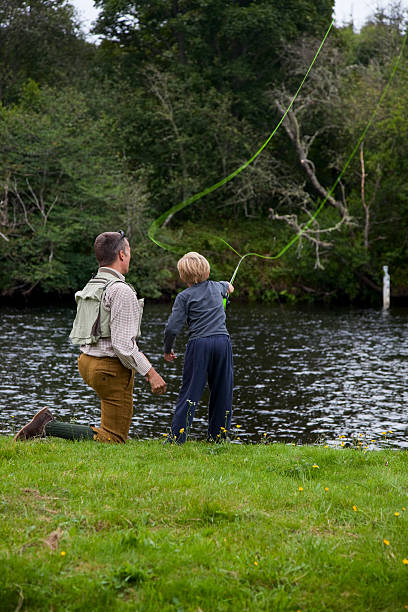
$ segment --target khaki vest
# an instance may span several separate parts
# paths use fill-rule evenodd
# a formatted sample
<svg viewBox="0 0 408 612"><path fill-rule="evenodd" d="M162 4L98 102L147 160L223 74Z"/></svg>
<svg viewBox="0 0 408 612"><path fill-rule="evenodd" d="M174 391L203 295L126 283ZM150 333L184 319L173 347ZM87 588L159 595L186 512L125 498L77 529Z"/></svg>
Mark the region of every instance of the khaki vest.
<svg viewBox="0 0 408 612"><path fill-rule="evenodd" d="M74 321L72 330L69 336L73 344L78 345L96 344L100 338L107 338L111 336L110 323L110 311L105 306L103 300L106 290L116 282L126 282L114 276L108 272L102 271L89 281L81 291L76 292L75 297L77 305L77 313ZM139 325L136 340L140 339L140 329L144 303L144 299L138 300L140 312ZM134 289L130 284L125 283L134 291Z"/></svg>

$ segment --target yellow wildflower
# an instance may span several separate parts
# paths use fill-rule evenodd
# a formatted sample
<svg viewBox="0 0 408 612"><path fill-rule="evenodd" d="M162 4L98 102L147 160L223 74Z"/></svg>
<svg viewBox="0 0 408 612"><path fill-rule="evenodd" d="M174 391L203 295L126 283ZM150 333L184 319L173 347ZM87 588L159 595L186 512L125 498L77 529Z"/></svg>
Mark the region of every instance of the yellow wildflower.
<svg viewBox="0 0 408 612"><path fill-rule="evenodd" d="M356 513L357 511L357 506L355 505L353 505L353 509Z"/></svg>
<svg viewBox="0 0 408 612"><path fill-rule="evenodd" d="M408 565L408 559L404 558L403 560L403 564L406 565Z"/></svg>
<svg viewBox="0 0 408 612"><path fill-rule="evenodd" d="M65 551L61 551L61 553L60 553L62 557L66 556L66 552Z"/></svg>
<svg viewBox="0 0 408 612"><path fill-rule="evenodd" d="M394 514L396 517L400 516L400 513L399 512L395 512Z"/></svg>
<svg viewBox="0 0 408 612"><path fill-rule="evenodd" d="M183 433L185 430L185 428L181 428L179 431L179 433Z"/></svg>
<svg viewBox="0 0 408 612"><path fill-rule="evenodd" d="M328 487L326 487L323 489L327 492L329 490Z"/></svg>
<svg viewBox="0 0 408 612"><path fill-rule="evenodd" d="M315 468L319 468L320 467L316 464L315 464L311 467Z"/></svg>
<svg viewBox="0 0 408 612"><path fill-rule="evenodd" d="M305 490L302 488L304 487L299 486L298 490L301 491Z"/></svg>
<svg viewBox="0 0 408 612"><path fill-rule="evenodd" d="M386 546L389 546L390 544L390 542L386 539L384 539L383 542Z"/></svg>
<svg viewBox="0 0 408 612"><path fill-rule="evenodd" d="M254 561L254 565L257 566L258 566L258 562L256 561Z"/></svg>
<svg viewBox="0 0 408 612"><path fill-rule="evenodd" d="M238 424L234 427L238 428L241 428L241 425Z"/></svg>

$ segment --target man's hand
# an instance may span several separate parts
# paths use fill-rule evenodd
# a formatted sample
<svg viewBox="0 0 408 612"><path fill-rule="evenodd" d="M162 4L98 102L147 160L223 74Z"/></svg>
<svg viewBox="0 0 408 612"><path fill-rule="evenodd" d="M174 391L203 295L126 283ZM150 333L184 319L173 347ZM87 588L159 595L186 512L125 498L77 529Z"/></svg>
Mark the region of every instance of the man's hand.
<svg viewBox="0 0 408 612"><path fill-rule="evenodd" d="M176 359L176 355L172 349L170 352L171 353L165 353L164 356L165 361L170 362L174 361Z"/></svg>
<svg viewBox="0 0 408 612"><path fill-rule="evenodd" d="M156 371L152 366L151 369L147 372L146 377L147 381L150 383L152 394L165 394L167 386L163 379Z"/></svg>

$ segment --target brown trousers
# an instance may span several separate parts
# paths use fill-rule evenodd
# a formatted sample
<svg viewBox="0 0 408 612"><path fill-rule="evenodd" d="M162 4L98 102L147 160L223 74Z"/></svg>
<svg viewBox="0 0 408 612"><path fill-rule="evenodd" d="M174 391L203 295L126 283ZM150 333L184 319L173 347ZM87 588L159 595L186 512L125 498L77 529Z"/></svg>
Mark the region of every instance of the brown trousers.
<svg viewBox="0 0 408 612"><path fill-rule="evenodd" d="M100 358L87 355L82 353L78 359L79 372L86 383L95 390L101 401L101 427L92 427L97 434L94 439L104 442L126 443L133 413L133 399L134 371L124 367L117 358L104 357Z"/></svg>

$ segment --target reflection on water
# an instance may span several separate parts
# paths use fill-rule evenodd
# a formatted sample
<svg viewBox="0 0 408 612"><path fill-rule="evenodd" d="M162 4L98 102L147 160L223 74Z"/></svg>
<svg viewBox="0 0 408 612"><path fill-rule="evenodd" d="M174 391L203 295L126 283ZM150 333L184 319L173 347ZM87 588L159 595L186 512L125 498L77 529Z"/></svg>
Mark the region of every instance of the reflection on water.
<svg viewBox="0 0 408 612"><path fill-rule="evenodd" d="M381 437L381 432L393 430L389 437L397 446L408 447L407 409L408 397L408 310L393 310L385 316L380 310L329 310L313 308L285 308L233 303L228 312L228 326L233 342L235 377L233 425L241 425L236 430L242 440L257 442L267 433L274 441L298 441L333 440L340 435L362 433L370 438ZM59 419L98 424L100 418L99 403L93 391L82 381L76 366L77 349L71 346L68 336L74 315L71 309L44 309L22 310L3 308L0 312L0 337L2 360L0 379L0 433L9 434L21 427L35 411L47 405ZM144 378L136 375L135 390L135 412L130 435L144 438L157 437L168 431L180 382L186 334L178 340L179 357L174 364L166 364L162 358L162 341L163 329L170 306L146 304L140 346L168 383L168 394L160 397L153 396ZM192 438L206 438L206 395L193 422Z"/></svg>

